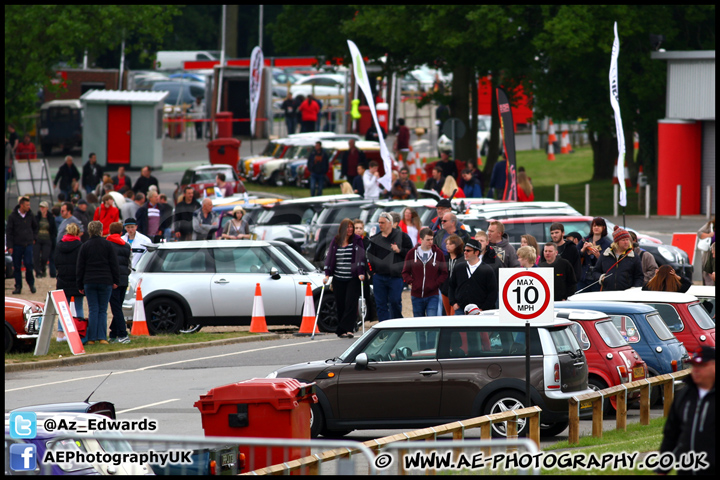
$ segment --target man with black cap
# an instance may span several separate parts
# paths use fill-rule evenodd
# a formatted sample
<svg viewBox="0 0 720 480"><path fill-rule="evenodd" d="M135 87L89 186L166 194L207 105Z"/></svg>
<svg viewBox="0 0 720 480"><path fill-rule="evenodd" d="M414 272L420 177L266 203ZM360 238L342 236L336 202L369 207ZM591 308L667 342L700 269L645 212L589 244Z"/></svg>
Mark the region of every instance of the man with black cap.
<svg viewBox="0 0 720 480"><path fill-rule="evenodd" d="M124 220L124 228L127 233L120 238L130 245L132 253L132 268L134 268L147 249L145 246L153 243L151 239L137 231L137 220L131 217Z"/></svg>
<svg viewBox="0 0 720 480"><path fill-rule="evenodd" d="M494 309L498 295L498 284L493 271L491 267L479 261L482 248L481 243L474 239L470 239L465 243L464 256L467 264L456 265L453 274L450 278L448 291L450 303L456 315L463 315L465 307L469 304L476 304L480 310Z"/></svg>
<svg viewBox="0 0 720 480"><path fill-rule="evenodd" d="M449 199L440 199L436 205L437 216L431 220L431 227L433 234L437 233L442 227L442 221L444 214L452 211L452 205Z"/></svg>
<svg viewBox="0 0 720 480"><path fill-rule="evenodd" d="M684 453L694 452L699 456L705 454L704 463L699 461L686 470L679 470L677 475L688 474L715 475L715 456L716 422L715 411L716 400L715 393L715 347L701 346L694 351L690 376L685 379L686 387L677 392L674 399L664 427L663 438L660 448L660 453L672 452L677 462ZM670 469L658 469L658 473L665 474L669 473Z"/></svg>

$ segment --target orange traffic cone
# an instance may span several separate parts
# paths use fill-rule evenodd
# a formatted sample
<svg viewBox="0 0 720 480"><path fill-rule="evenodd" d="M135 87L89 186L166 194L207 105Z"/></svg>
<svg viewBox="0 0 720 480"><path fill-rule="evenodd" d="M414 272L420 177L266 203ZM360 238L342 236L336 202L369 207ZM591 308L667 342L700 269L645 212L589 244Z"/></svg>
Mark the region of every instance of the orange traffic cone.
<svg viewBox="0 0 720 480"><path fill-rule="evenodd" d="M561 142L561 154L565 154L569 153L570 149L569 137L566 125L562 125Z"/></svg>
<svg viewBox="0 0 720 480"><path fill-rule="evenodd" d="M321 333L315 324L315 318L316 316L311 286L308 282L307 286L305 300L303 308L302 321L299 331L295 335L301 336L304 335L313 335L313 326L315 329L314 333L316 334Z"/></svg>
<svg viewBox="0 0 720 480"><path fill-rule="evenodd" d="M549 119L548 136L548 161L555 161L554 147L554 143L558 140L555 133L555 128L553 123L551 119Z"/></svg>
<svg viewBox="0 0 720 480"><path fill-rule="evenodd" d="M144 335L149 336L146 319L143 300L140 285L138 285L136 292L136 303L133 314L133 321L131 331L131 335L136 336L140 336Z"/></svg>
<svg viewBox="0 0 720 480"><path fill-rule="evenodd" d="M420 166L420 181L424 182L427 181L427 175L425 167L426 165L426 157L423 157Z"/></svg>
<svg viewBox="0 0 720 480"><path fill-rule="evenodd" d="M269 333L266 322L263 302L262 300L260 284L257 282L253 305L251 322L249 331L252 333Z"/></svg>
<svg viewBox="0 0 720 480"><path fill-rule="evenodd" d="M547 156L548 161L554 161L555 159L554 149L553 144L551 141L548 145L548 158Z"/></svg>
<svg viewBox="0 0 720 480"><path fill-rule="evenodd" d="M74 296L71 296L70 302L69 306L71 315L73 318L77 317L76 309L74 303Z"/></svg>

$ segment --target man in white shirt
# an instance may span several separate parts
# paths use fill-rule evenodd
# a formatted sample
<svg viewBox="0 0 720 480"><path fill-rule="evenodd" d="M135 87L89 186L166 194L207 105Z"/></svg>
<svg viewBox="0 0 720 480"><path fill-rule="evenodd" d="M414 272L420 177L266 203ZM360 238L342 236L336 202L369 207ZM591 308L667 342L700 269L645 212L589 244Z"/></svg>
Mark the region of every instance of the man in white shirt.
<svg viewBox="0 0 720 480"><path fill-rule="evenodd" d="M380 189L381 187L379 183L379 164L374 160L369 163L369 168L363 173L364 195L364 199L378 200L380 196Z"/></svg>
<svg viewBox="0 0 720 480"><path fill-rule="evenodd" d="M141 258L143 254L147 251L146 245L153 243L150 238L137 231L137 224L136 219L131 217L124 220L124 227L127 233L121 237L125 241L131 246L131 267L134 268Z"/></svg>

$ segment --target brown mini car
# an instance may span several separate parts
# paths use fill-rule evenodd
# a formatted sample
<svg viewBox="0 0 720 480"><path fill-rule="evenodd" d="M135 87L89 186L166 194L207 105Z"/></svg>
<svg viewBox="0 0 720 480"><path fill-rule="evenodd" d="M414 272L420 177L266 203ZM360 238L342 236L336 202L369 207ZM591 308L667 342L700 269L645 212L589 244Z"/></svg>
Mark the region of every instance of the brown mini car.
<svg viewBox="0 0 720 480"><path fill-rule="evenodd" d="M44 309L44 303L11 297L5 297L5 351L6 353L18 347L33 347L38 336L40 323Z"/></svg>
<svg viewBox="0 0 720 480"><path fill-rule="evenodd" d="M288 366L271 373L268 378L293 378L306 382L316 382L319 403L313 405L311 434L345 434L355 429L420 428L526 407L525 356L525 327L523 322L500 322L497 311L488 311L479 316L433 317L397 319L376 324L338 358ZM556 319L552 324L532 325L530 335L532 403L542 408L541 433L549 437L561 433L568 426L568 398L589 392L587 362L567 320ZM494 436L505 436L505 424L493 425ZM521 435L528 426L520 419L517 429Z"/></svg>

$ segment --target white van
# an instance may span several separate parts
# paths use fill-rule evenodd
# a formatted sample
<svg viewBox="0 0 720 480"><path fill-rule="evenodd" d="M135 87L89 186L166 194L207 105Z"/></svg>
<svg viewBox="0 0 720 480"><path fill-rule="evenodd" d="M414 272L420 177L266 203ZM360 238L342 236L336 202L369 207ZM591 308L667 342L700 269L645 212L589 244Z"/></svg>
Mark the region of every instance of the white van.
<svg viewBox="0 0 720 480"><path fill-rule="evenodd" d="M175 70L184 68L184 62L189 61L205 61L220 60L220 51L158 51L156 59L155 68L158 70Z"/></svg>

